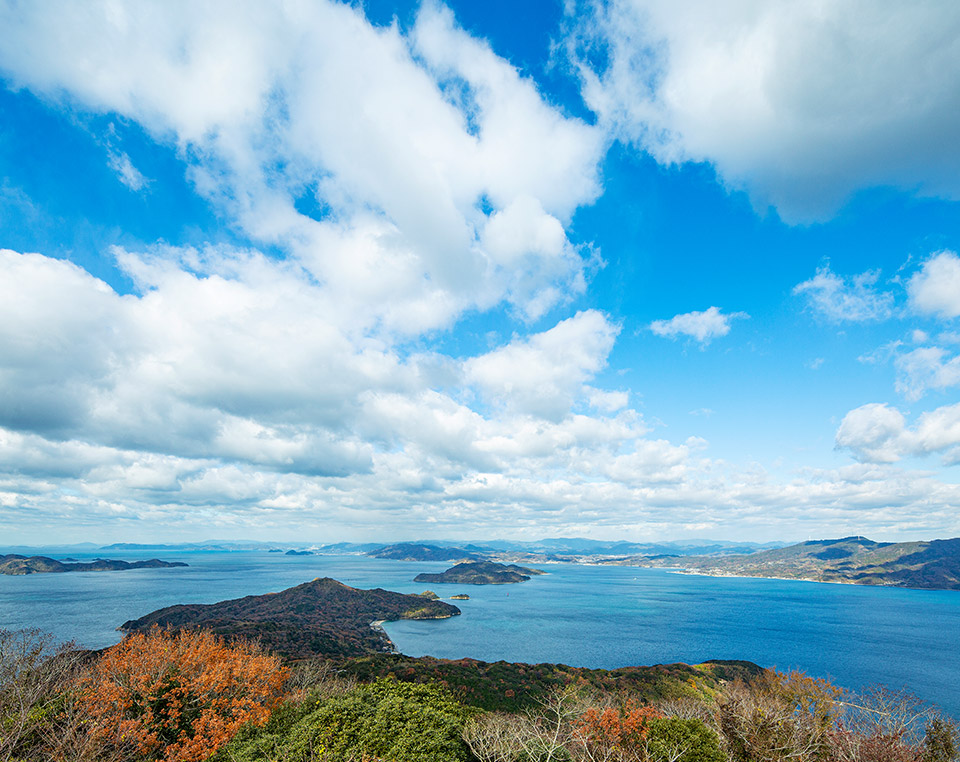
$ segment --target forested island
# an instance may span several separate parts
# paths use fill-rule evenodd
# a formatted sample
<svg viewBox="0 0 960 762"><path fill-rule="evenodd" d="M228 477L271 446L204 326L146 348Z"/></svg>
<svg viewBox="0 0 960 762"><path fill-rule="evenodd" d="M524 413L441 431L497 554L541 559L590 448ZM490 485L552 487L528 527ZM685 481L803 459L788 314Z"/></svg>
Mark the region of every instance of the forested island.
<svg viewBox="0 0 960 762"><path fill-rule="evenodd" d="M89 572L182 567L189 566L183 562L168 562L157 559L143 561L129 562L118 560L100 559L90 562L63 562L44 556L25 556L14 554L0 555L0 574L18 576L39 573Z"/></svg>
<svg viewBox="0 0 960 762"><path fill-rule="evenodd" d="M499 584L513 584L529 580L532 576L544 574L544 571L512 565L483 561L470 561L458 564L441 573L421 573L414 578L414 582L421 582L447 584L468 584L472 585Z"/></svg>
<svg viewBox="0 0 960 762"><path fill-rule="evenodd" d="M960 590L960 539L891 543L875 542L859 535L839 539L809 541L785 547L736 556L691 556L683 557L664 555L656 557L637 556L610 560L606 563L654 567L679 568L687 572L720 576L752 576L930 589L947 589Z"/></svg>
<svg viewBox="0 0 960 762"><path fill-rule="evenodd" d="M392 650L392 644L381 628L370 627L372 622L405 619L439 619L459 615L460 611L456 606L420 595L407 595L381 589L363 590L350 587L330 578L320 578L280 592L252 596L210 604L178 605L164 608L122 624L119 629L128 633L148 631L155 626L166 629L187 629L204 628L221 636L255 638L272 651L288 659L299 659L319 656L344 657Z"/></svg>

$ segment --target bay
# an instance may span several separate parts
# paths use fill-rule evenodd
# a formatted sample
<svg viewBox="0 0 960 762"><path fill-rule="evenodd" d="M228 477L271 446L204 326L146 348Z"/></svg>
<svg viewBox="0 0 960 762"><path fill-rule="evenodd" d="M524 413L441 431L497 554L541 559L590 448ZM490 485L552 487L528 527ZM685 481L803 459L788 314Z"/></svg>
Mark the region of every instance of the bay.
<svg viewBox="0 0 960 762"><path fill-rule="evenodd" d="M960 718L960 593L746 578L720 578L675 574L668 570L552 564L541 567L549 573L516 586L432 586L443 597L466 592L471 600L456 602L464 615L447 620L388 622L386 630L401 652L414 656L559 663L598 668L677 662L697 663L711 658L744 659L783 669L796 668L854 690L875 683L907 689ZM381 587L407 593L420 592L427 586L412 581L416 573L442 571L446 563L404 562L353 556L292 556L262 552L185 552L101 551L99 555L130 560L158 555L166 560L187 562L189 567L113 572L0 576L0 628L36 628L93 649L119 642L118 625L161 607L181 603L205 603L280 590L326 575L357 588ZM75 554L71 556L86 561L95 554Z"/></svg>

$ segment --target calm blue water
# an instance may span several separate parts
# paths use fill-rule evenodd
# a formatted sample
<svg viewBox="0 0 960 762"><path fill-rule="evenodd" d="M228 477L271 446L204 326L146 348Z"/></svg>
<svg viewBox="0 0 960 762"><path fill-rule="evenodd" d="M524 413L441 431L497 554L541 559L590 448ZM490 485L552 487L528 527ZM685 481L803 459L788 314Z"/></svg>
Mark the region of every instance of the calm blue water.
<svg viewBox="0 0 960 762"><path fill-rule="evenodd" d="M693 664L710 658L745 659L767 666L802 669L811 675L829 677L851 690L874 682L908 689L960 718L960 592L903 590L771 580L698 577L637 568L548 565L549 574L515 586L432 586L442 597L465 591L472 599L457 603L464 615L449 620L388 623L386 630L402 652L416 656L561 663L602 668L683 661ZM258 552L162 553L162 559L187 561L189 568L58 575L0 576L0 628L34 627L91 648L118 642L117 625L164 606L180 603L204 603L279 590L322 576L330 576L356 587L382 587L403 592L420 592L425 586L411 581L418 572L443 570L448 564L387 561L356 556L292 557ZM151 553L110 552L110 558L147 558Z"/></svg>

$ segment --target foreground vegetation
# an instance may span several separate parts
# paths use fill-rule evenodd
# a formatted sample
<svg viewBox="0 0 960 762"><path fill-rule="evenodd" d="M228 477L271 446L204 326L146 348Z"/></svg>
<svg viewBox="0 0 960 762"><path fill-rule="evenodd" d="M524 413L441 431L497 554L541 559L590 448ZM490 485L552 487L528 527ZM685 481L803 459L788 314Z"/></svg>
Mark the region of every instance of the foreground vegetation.
<svg viewBox="0 0 960 762"><path fill-rule="evenodd" d="M748 663L715 663L615 670L583 670L557 665L487 664L470 660L448 661L385 655L335 661L314 659L287 666L252 641L228 640L206 630L165 631L155 628L96 654L54 645L37 632L0 632L0 762L136 762L162 760L166 762L375 762L788 762L957 762L958 733L955 724L906 696L879 689L851 697L825 681L756 668Z"/></svg>

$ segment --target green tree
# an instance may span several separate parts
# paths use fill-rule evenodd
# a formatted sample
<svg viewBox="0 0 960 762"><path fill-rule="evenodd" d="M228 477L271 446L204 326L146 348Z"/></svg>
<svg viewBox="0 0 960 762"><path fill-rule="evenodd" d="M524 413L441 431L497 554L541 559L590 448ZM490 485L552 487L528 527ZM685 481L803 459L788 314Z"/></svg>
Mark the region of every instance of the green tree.
<svg viewBox="0 0 960 762"><path fill-rule="evenodd" d="M952 722L936 716L927 724L925 733L922 756L922 762L956 762L960 757L960 749L958 749L958 730L956 725Z"/></svg>
<svg viewBox="0 0 960 762"><path fill-rule="evenodd" d="M700 720L671 717L650 719L647 723L646 745L649 762L725 762L727 758L721 750L717 734Z"/></svg>

